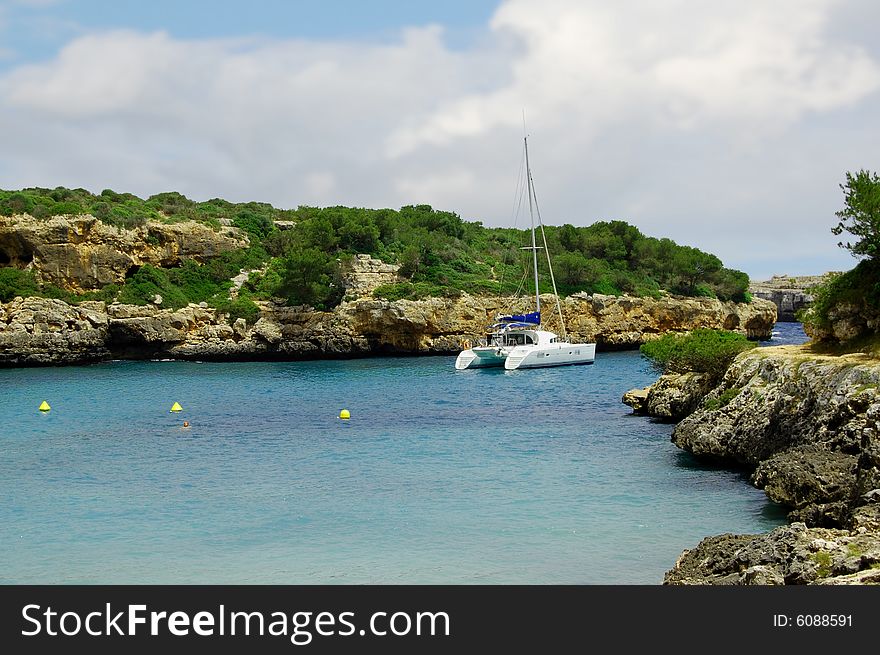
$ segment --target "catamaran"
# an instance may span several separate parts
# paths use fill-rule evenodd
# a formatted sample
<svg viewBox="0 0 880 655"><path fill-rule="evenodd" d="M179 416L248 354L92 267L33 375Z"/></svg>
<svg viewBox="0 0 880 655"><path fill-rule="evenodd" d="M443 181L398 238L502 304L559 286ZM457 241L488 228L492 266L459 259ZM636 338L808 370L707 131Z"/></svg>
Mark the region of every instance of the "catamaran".
<svg viewBox="0 0 880 655"><path fill-rule="evenodd" d="M455 368L459 370L489 367L503 367L508 370L568 365L593 364L595 357L596 343L568 343L562 312L543 229L540 219L529 162L527 137L524 138L527 189L531 227L531 245L523 249L531 251L535 286L535 311L522 314L499 315L493 324L488 327L485 337L476 345L472 347L468 344L456 358ZM541 301L539 287L537 250L543 249L536 245L536 213L540 227L559 319L562 330L562 337L551 331L541 329Z"/></svg>

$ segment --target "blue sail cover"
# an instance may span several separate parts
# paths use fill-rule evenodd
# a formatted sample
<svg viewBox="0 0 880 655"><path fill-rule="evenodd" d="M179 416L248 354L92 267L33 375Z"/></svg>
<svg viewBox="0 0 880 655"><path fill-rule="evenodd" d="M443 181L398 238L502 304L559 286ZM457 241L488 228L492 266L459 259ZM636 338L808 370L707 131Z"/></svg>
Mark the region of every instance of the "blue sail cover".
<svg viewBox="0 0 880 655"><path fill-rule="evenodd" d="M499 316L498 320L502 322L508 322L525 323L535 325L539 325L541 321L540 318L540 312L533 312L522 315L511 315Z"/></svg>

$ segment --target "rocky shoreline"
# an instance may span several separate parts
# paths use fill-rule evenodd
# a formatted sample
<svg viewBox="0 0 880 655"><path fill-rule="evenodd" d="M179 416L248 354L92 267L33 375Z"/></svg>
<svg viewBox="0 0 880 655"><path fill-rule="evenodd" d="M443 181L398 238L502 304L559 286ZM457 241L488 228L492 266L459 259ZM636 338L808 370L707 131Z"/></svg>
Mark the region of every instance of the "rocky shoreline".
<svg viewBox="0 0 880 655"><path fill-rule="evenodd" d="M630 391L624 399L636 412L678 422L672 434L673 443L700 458L751 468L751 483L765 491L770 499L788 508L790 524L763 535L721 535L707 538L694 548L685 551L665 577L663 584L880 584L880 360L860 353L839 356L817 355L806 345L759 348L738 356L718 386L708 389L702 376L665 376L649 389Z"/></svg>
<svg viewBox="0 0 880 655"><path fill-rule="evenodd" d="M755 297L761 298L772 301L777 307L779 322L798 322L797 314L810 306L814 299L812 290L827 280L830 274L826 274L817 276L775 276L765 281L752 281L749 286L749 292Z"/></svg>
<svg viewBox="0 0 880 655"><path fill-rule="evenodd" d="M202 304L167 310L155 305L139 306L93 301L72 305L60 300L32 297L15 299L0 306L0 366L31 366L93 363L101 360L165 358L229 361L264 359L292 360L390 355L448 354L459 352L463 340L476 340L498 312L527 310L527 300L463 296L456 298L387 301L364 297L345 302L331 312L318 312L309 307L289 307L280 302L260 301L260 317L252 325ZM775 319L775 307L769 301L757 300L747 304L725 303L709 298L683 298L667 296L658 299L576 294L561 302L569 337L596 342L601 350L633 348L667 331L688 331L700 326L734 329L754 339L769 339ZM557 316L546 316L547 329L559 331Z"/></svg>

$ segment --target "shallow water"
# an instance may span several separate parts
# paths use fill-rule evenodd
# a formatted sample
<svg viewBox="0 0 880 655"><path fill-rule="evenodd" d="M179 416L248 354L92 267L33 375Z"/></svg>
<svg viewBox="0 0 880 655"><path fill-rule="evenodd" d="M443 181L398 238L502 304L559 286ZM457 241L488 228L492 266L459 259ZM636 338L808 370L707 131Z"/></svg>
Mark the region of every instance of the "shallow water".
<svg viewBox="0 0 880 655"><path fill-rule="evenodd" d="M270 363L112 362L92 366L0 370L0 495L1 583L267 583L658 584L681 552L711 533L764 531L784 523L784 513L748 484L745 473L704 466L670 443L672 426L633 416L620 399L626 390L651 383L656 376L638 352L598 353L595 365L519 371L454 371L454 357L386 358L322 362ZM776 343L797 342L799 324L778 324ZM53 407L47 414L36 410L43 399ZM352 413L348 422L337 417L343 407ZM175 401L184 407L179 415L168 410Z"/></svg>

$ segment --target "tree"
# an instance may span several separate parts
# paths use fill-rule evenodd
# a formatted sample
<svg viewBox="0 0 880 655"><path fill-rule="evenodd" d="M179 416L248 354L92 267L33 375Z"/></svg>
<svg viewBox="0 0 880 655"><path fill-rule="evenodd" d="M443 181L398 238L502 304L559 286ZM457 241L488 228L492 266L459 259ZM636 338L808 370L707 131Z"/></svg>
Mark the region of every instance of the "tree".
<svg viewBox="0 0 880 655"><path fill-rule="evenodd" d="M581 251L583 247L583 239L581 234L575 226L565 223L559 229L559 241L562 247L567 251Z"/></svg>
<svg viewBox="0 0 880 655"><path fill-rule="evenodd" d="M579 252L564 252L554 258L554 266L560 283L568 287L578 287L583 284L586 278L586 258Z"/></svg>
<svg viewBox="0 0 880 655"><path fill-rule="evenodd" d="M325 216L320 215L302 224L302 231L305 242L308 246L327 253L334 252L338 243L338 239L331 220Z"/></svg>
<svg viewBox="0 0 880 655"><path fill-rule="evenodd" d="M311 305L318 309L326 309L339 303L337 296L341 297L341 288L338 277L338 265L333 257L314 248L294 249L281 259L281 284L276 292L293 304Z"/></svg>
<svg viewBox="0 0 880 655"><path fill-rule="evenodd" d="M716 257L692 247L682 246L674 255L673 259L674 271L679 277L681 281L681 289L689 295L695 293L699 284L722 268L722 262Z"/></svg>
<svg viewBox="0 0 880 655"><path fill-rule="evenodd" d="M840 235L845 231L860 239L854 243L840 241L838 245L848 250L857 257L877 258L880 253L880 177L875 173L861 170L853 176L850 172L846 172L846 184L839 185L845 196L845 208L835 213L840 220L837 226L831 229L834 235Z"/></svg>

